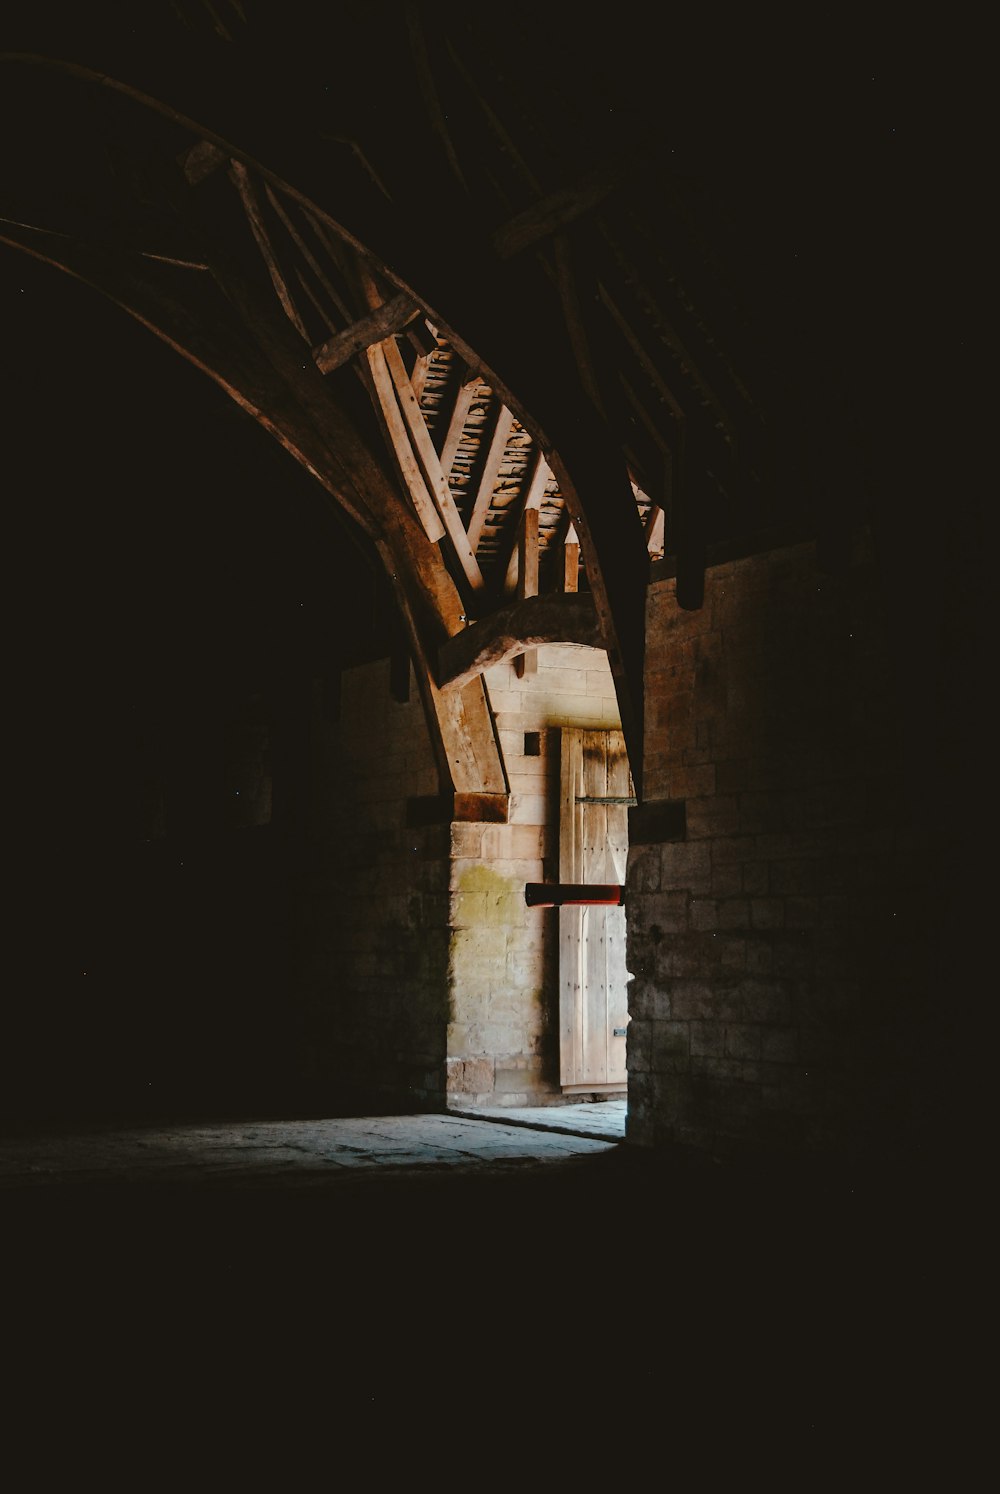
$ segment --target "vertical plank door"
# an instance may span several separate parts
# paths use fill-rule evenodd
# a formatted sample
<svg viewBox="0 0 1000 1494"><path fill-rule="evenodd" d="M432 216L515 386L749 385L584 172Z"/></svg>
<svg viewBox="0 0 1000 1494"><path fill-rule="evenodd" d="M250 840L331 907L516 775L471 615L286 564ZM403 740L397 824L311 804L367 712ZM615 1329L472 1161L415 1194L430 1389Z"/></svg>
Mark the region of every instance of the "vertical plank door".
<svg viewBox="0 0 1000 1494"><path fill-rule="evenodd" d="M560 1085L567 1091L621 1089L626 1086L627 973L624 907L585 906L560 908ZM628 842L628 802L632 789L623 735L620 731L562 729L561 738L559 881L578 883L624 883Z"/></svg>

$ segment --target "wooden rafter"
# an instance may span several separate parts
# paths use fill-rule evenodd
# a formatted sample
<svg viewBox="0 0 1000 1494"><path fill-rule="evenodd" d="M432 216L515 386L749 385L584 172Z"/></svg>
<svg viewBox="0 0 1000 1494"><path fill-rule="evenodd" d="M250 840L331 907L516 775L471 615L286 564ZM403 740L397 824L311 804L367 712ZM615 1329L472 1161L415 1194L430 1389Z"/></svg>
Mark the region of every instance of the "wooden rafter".
<svg viewBox="0 0 1000 1494"><path fill-rule="evenodd" d="M659 505L654 503L651 507L647 516L644 530L648 550L652 553L662 551L664 542L665 514L663 508Z"/></svg>
<svg viewBox="0 0 1000 1494"><path fill-rule="evenodd" d="M228 175L236 187L253 234L284 312L304 340L308 341L308 334L276 255L263 215L259 198L247 168L240 161L234 160L230 163Z"/></svg>
<svg viewBox="0 0 1000 1494"><path fill-rule="evenodd" d="M523 599L538 595L539 569L539 511L537 507L527 508L522 513L519 523L518 544L518 569L517 592L519 598Z"/></svg>
<svg viewBox="0 0 1000 1494"><path fill-rule="evenodd" d="M707 357L721 369L735 394L748 411L755 410L757 402L730 354L743 344L736 328L742 319L733 315L735 308L731 308L726 346L720 342L699 309L704 300L709 302L723 290L718 273L712 270L712 257L702 244L699 257L702 261L700 272L689 256L683 272L667 260L664 242L651 242L648 224L643 224L634 212L629 212L619 221L627 223L633 244L642 247L658 272L665 274L670 284L670 293L682 309L687 323L695 332L701 347L697 360L699 368L703 366ZM682 238L700 239L700 234L691 220L689 208L669 182L664 179L662 186L672 212L676 214ZM706 269L711 276L714 287L714 296L705 283ZM697 287L693 296L689 280L693 276Z"/></svg>
<svg viewBox="0 0 1000 1494"><path fill-rule="evenodd" d="M598 293L609 314L635 356L637 361L650 381L660 394L677 421L681 423L685 421L685 413L676 396L642 343L632 326L602 281L598 283Z"/></svg>
<svg viewBox="0 0 1000 1494"><path fill-rule="evenodd" d="M600 382L584 320L569 244L564 235L558 234L553 241L553 253L557 288L568 333L581 379L588 395L599 412L606 414L600 387Z"/></svg>
<svg viewBox="0 0 1000 1494"><path fill-rule="evenodd" d="M429 540L436 542L444 536L445 527L412 448L406 426L395 395L395 387L387 365L384 350L380 342L366 347L365 351L379 410L403 479L416 513Z"/></svg>
<svg viewBox="0 0 1000 1494"><path fill-rule="evenodd" d="M440 453L440 461L442 469L447 476L450 472L461 441L466 419L476 393L476 381L473 379L462 383L458 387Z"/></svg>
<svg viewBox="0 0 1000 1494"><path fill-rule="evenodd" d="M517 549L518 561L517 595L520 601L537 596L539 576L539 507L526 507L520 517ZM537 655L534 647L519 651L514 661L515 674L522 678L535 673L537 668Z"/></svg>
<svg viewBox="0 0 1000 1494"><path fill-rule="evenodd" d="M729 442L735 443L735 429L731 416L717 393L702 372L699 363L690 353L671 322L605 225L602 225L604 236L633 293L661 339L670 350L677 362L685 371L687 379L711 407Z"/></svg>
<svg viewBox="0 0 1000 1494"><path fill-rule="evenodd" d="M417 356L410 374L410 381L414 394L419 402L431 367L432 355L428 353Z"/></svg>
<svg viewBox="0 0 1000 1494"><path fill-rule="evenodd" d="M331 333L336 332L336 326L331 317L328 309L319 298L315 288L303 274L301 267L295 266L295 277L302 294L313 308L320 322L324 324Z"/></svg>
<svg viewBox="0 0 1000 1494"><path fill-rule="evenodd" d="M321 372L327 373L347 362L358 353L376 343L380 343L419 314L419 307L406 293L400 292L394 297L337 333L322 344L313 349L313 357Z"/></svg>
<svg viewBox="0 0 1000 1494"><path fill-rule="evenodd" d="M405 580L400 599L409 627L418 681L430 720L436 724L435 749L443 781L452 783L456 793L504 796L508 788L482 680L471 680L464 688L443 697L435 685L425 644L427 597L414 586L413 558L419 554L426 536L410 521L398 499L378 504L383 532L379 543L391 574ZM306 364L291 343L291 328L272 311L251 283L241 278L239 264L221 245L212 262L213 276L266 350L266 356L289 385L295 402L302 405L308 420L338 446L337 431L344 425L328 386L310 359ZM405 438L393 447L402 456L409 448L389 372L380 343L366 350L369 371L379 384L380 408L395 410L394 431ZM429 544L424 572L435 591L450 591L449 600L457 597L434 544ZM373 479L380 499L389 488L370 454L358 467L351 466L364 491ZM451 635L463 620L452 603L432 621ZM426 515L441 524L432 502ZM409 530L409 540L400 545L399 536ZM224 222L216 222L216 231L223 232ZM221 202L214 205L218 214L224 206Z"/></svg>
<svg viewBox="0 0 1000 1494"><path fill-rule="evenodd" d="M307 132L295 132L270 99L226 74L193 79L180 108L169 57L152 56L143 89L80 66L77 74L116 87L139 104L153 106L174 123L212 136L227 154L260 171L343 242L365 247L398 289L417 286L441 329L458 353L482 358L489 382L533 438L546 444L564 496L579 524L588 555L593 554L592 588L605 623L626 732L641 764L641 577L641 530L631 534L627 513L618 546L611 543L620 512L619 449L606 431L576 419L571 361L557 339L540 338L540 356L520 365L510 356L525 328L546 324L543 288L519 277L500 277L490 296L483 298L481 280L439 223L421 235L410 231L409 198L417 199L417 187L404 181L392 202L358 150L331 152L327 141L318 142Z"/></svg>
<svg viewBox="0 0 1000 1494"><path fill-rule="evenodd" d="M485 582L443 471L417 398L410 384L403 361L394 338L390 337L380 345L407 429L429 493L435 505L467 583L473 592L483 591Z"/></svg>
<svg viewBox="0 0 1000 1494"><path fill-rule="evenodd" d="M477 548L506 448L506 443L513 424L513 414L502 402L499 407L468 525L468 541L474 552Z"/></svg>
<svg viewBox="0 0 1000 1494"><path fill-rule="evenodd" d="M312 205L297 198L292 193L286 193L289 199L296 202L317 240L323 247L345 282L350 282L357 259L358 250L351 242L342 237L337 225L313 209ZM346 318L351 321L355 315L345 307L344 312Z"/></svg>
<svg viewBox="0 0 1000 1494"><path fill-rule="evenodd" d="M438 346L438 338L436 332L424 317L420 317L406 326L406 337L417 356L428 356L434 353Z"/></svg>
<svg viewBox="0 0 1000 1494"><path fill-rule="evenodd" d="M226 394L251 415L337 499L339 505L372 540L378 536L379 520L375 505L347 472L343 462L362 456L346 429L338 432L338 460L306 414L289 400L281 375L248 336L230 328L222 335L216 325L218 306L214 284L205 277L185 276L182 282L165 267L152 268L137 257L82 243L66 235L5 224L0 225L0 241L23 251L101 292L222 388Z"/></svg>
<svg viewBox="0 0 1000 1494"><path fill-rule="evenodd" d="M415 659L425 661L420 673L426 673L427 647L461 628L459 599L434 547L427 543L414 518L402 506L362 438L338 406L329 401L321 429L299 398L292 398L285 377L249 334L227 317L219 324L217 290L207 278L182 277L163 268L153 272L136 258L86 248L64 236L4 231L0 239L41 259L101 290L190 362L211 377L286 448L334 498L338 509L351 514L374 542L387 568L400 579L400 602L411 622L411 644ZM472 693L463 701L462 718L482 723L476 727L478 746L469 758L467 746L453 740L458 727L452 707L446 707L430 695L444 737L442 761L457 786L469 791L502 790L502 768L490 764L485 735L489 708ZM483 768L483 781L476 779L477 763Z"/></svg>
<svg viewBox="0 0 1000 1494"><path fill-rule="evenodd" d="M531 477L523 492L516 513L509 522L507 541L500 554L498 574L503 577L503 591L508 592L515 588L518 575L518 539L521 517L526 510L540 508L547 484L552 475L551 470L542 452L536 449L535 463Z"/></svg>
<svg viewBox="0 0 1000 1494"><path fill-rule="evenodd" d="M563 559L562 591L566 593L577 593L579 583L580 547L574 526L570 524L562 547Z"/></svg>
<svg viewBox="0 0 1000 1494"><path fill-rule="evenodd" d="M653 418L645 404L639 396L624 372L619 371L618 378L629 404L639 419L653 443L667 459L672 459L675 453L675 448L682 449L686 425L682 416L678 420L675 416L677 435L674 443L669 442L658 424Z"/></svg>
<svg viewBox="0 0 1000 1494"><path fill-rule="evenodd" d="M509 258L553 235L582 216L591 212L615 189L617 182L613 174L606 169L596 171L574 187L558 190L516 215L493 234L493 243L501 258Z"/></svg>
<svg viewBox="0 0 1000 1494"><path fill-rule="evenodd" d="M430 370L433 358L439 347L439 341L437 331L423 314L408 322L404 330L404 336L415 354L409 376L410 384L419 402Z"/></svg>
<svg viewBox="0 0 1000 1494"><path fill-rule="evenodd" d="M446 46L453 62L466 84L472 97L480 108L494 137L500 145L506 158L514 165L522 179L537 199L541 200L544 195L540 182L524 158L501 120L486 98L480 82L472 75L450 39Z"/></svg>
<svg viewBox="0 0 1000 1494"><path fill-rule="evenodd" d="M311 249L280 196L269 183L265 183L265 191L269 201L292 241L338 312L345 324L349 324L354 318L341 293L333 283L326 271Z"/></svg>
<svg viewBox="0 0 1000 1494"><path fill-rule="evenodd" d="M655 444L663 455L663 480L660 496L666 522L672 533L673 527L675 506L683 501L684 485L684 462L686 446L686 425L682 422L677 422L675 447L671 447L639 397L624 374L620 372L619 377L621 385L631 406L648 431Z"/></svg>
<svg viewBox="0 0 1000 1494"><path fill-rule="evenodd" d="M397 456L414 500L424 504L424 494L431 501L442 536L446 533L465 584L467 598L484 590L485 585L479 565L471 548L417 397L411 385L394 336L390 336L374 348L367 348L367 355L375 380L375 392ZM362 299L375 312L384 304L381 291L369 266L360 255L355 255L354 272Z"/></svg>
<svg viewBox="0 0 1000 1494"><path fill-rule="evenodd" d="M427 113L432 131L440 142L451 171L464 192L468 193L468 187L459 162L444 110L440 101L431 66L425 37L418 13L418 7L410 0L406 0L404 7L405 17L419 90Z"/></svg>
<svg viewBox="0 0 1000 1494"><path fill-rule="evenodd" d="M181 168L190 184L195 185L223 165L227 159L225 152L216 145L203 139L184 151L180 159Z"/></svg>

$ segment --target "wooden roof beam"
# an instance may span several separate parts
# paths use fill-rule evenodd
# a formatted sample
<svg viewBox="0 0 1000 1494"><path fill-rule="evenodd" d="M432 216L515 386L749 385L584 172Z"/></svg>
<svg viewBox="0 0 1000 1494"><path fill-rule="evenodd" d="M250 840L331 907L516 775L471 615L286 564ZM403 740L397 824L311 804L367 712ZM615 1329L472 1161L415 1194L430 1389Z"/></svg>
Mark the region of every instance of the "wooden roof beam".
<svg viewBox="0 0 1000 1494"><path fill-rule="evenodd" d="M618 183L610 172L598 169L576 186L556 191L516 215L494 232L493 242L500 259L507 259L558 233L562 229L582 216L591 212L614 191Z"/></svg>
<svg viewBox="0 0 1000 1494"><path fill-rule="evenodd" d="M541 450L536 448L536 457L533 471L516 513L509 524L506 544L499 558L498 574L503 577L502 590L508 593L516 587L518 574L518 539L521 517L525 510L540 508L546 485L553 474Z"/></svg>
<svg viewBox="0 0 1000 1494"><path fill-rule="evenodd" d="M437 683L442 690L461 686L490 667L516 657L527 647L562 642L600 648L603 644L593 598L587 593L568 595L556 594L522 599L480 620L448 639L437 651Z"/></svg>
<svg viewBox="0 0 1000 1494"><path fill-rule="evenodd" d="M325 268L315 256L281 196L269 182L265 181L265 192L274 210L292 241L345 324L350 324L355 318L339 289L333 283ZM329 241L307 213L305 215L317 239L328 245ZM331 261L339 266L339 261L330 254ZM328 316L324 318L334 331L335 324L330 324Z"/></svg>
<svg viewBox="0 0 1000 1494"><path fill-rule="evenodd" d="M577 592L579 583L580 547L574 524L570 524L563 545L563 567L562 588L563 592L569 594Z"/></svg>
<svg viewBox="0 0 1000 1494"><path fill-rule="evenodd" d="M159 47L128 61L113 35L103 35L82 61L51 63L55 68L72 68L75 76L111 87L254 167L327 227L331 236L365 251L383 267L398 290L415 288L437 327L462 357L488 371L488 381L546 453L580 534L591 588L605 633L633 775L642 793L644 602L649 562L639 521L625 478L621 447L603 423L581 408L576 391L580 378L547 291L529 274L499 274L484 297L482 265L465 240L457 240L449 214L427 215L423 187L416 175L398 177L390 200L358 153L303 133L275 99L261 93L257 78L237 70L188 75L186 52ZM532 266L522 255L497 267ZM532 352L525 357L525 340L530 330ZM324 384L310 357L309 370Z"/></svg>
<svg viewBox="0 0 1000 1494"><path fill-rule="evenodd" d="M729 442L735 445L736 437L734 422L716 391L703 374L698 362L686 347L667 315L662 311L653 294L645 284L608 229L604 225L604 237L633 290L647 317L653 318L659 335L670 349L677 361L687 373L687 377L711 407Z"/></svg>
<svg viewBox="0 0 1000 1494"><path fill-rule="evenodd" d="M382 344L377 343L365 349L379 410L404 483L416 513L428 539L434 544L444 536L445 527L412 449L404 421L396 399L394 385L387 366Z"/></svg>
<svg viewBox="0 0 1000 1494"><path fill-rule="evenodd" d="M587 332L569 245L565 235L557 234L553 244L556 283L567 331L584 388L598 411L606 417L605 402L601 393L599 376Z"/></svg>
<svg viewBox="0 0 1000 1494"><path fill-rule="evenodd" d="M477 379L473 378L463 382L459 385L440 452L440 464L446 476L450 473L463 433L466 420L474 398Z"/></svg>
<svg viewBox="0 0 1000 1494"><path fill-rule="evenodd" d="M685 423L685 413L675 395L619 306L601 282L598 286L598 293L609 314L635 356L641 368L662 397L678 423Z"/></svg>
<svg viewBox="0 0 1000 1494"><path fill-rule="evenodd" d="M433 680L428 643L458 628L459 599L436 546L428 543L412 515L400 504L378 461L315 371L292 351L289 324L248 286L229 280L230 297L241 314L242 326L220 315L217 286L206 277L183 277L184 300L177 298L177 275L165 267L153 272L134 256L87 248L61 234L11 233L4 231L0 239L99 289L217 383L268 430L305 467L372 538L383 564L398 583L398 598L408 626L417 679L426 707L441 779L464 797L488 795L498 814L509 788L482 679L473 679L443 694ZM268 327L267 350L253 336Z"/></svg>
<svg viewBox="0 0 1000 1494"><path fill-rule="evenodd" d="M407 293L400 292L390 300L350 325L313 350L313 356L318 368L325 374L349 361L352 357L404 328L420 314L420 308Z"/></svg>
<svg viewBox="0 0 1000 1494"><path fill-rule="evenodd" d="M384 530L378 545L390 574L400 585L400 600L410 633L418 683L433 731L439 775L459 793L502 795L509 790L483 681L478 679L444 697L436 688L427 646L428 627L444 625L451 633L457 626L454 605L457 596L433 543L424 550L424 537L399 503L385 500L390 486L370 454L356 480L366 494L372 484ZM337 430L346 425L326 383L311 359L304 363L293 345L289 324L281 320L252 279L243 279L240 251L230 249L223 201L213 204L204 224L217 238L219 249L212 262L213 276L254 336L262 341L270 362L322 436L322 444L338 451ZM409 478L419 473L395 396L395 385L380 343L366 349L368 365L378 385L379 404L393 430L393 448L406 465ZM429 506L420 517L425 523L441 522L429 494ZM428 619L427 584L431 583L436 610ZM408 544L399 542L408 528L412 536ZM416 483L410 492L420 494Z"/></svg>
<svg viewBox="0 0 1000 1494"><path fill-rule="evenodd" d="M537 595L539 579L539 507L526 507L520 516L517 549L518 561L518 572L517 585L519 598L523 600ZM534 647L517 652L514 661L515 674L520 678L535 674L537 669L537 656Z"/></svg>
<svg viewBox="0 0 1000 1494"><path fill-rule="evenodd" d="M227 159L226 153L217 145L207 140L201 140L181 153L179 163L186 178L191 185L195 185L224 165Z"/></svg>
<svg viewBox="0 0 1000 1494"><path fill-rule="evenodd" d="M468 526L468 542L474 552L477 548L505 452L514 417L511 411L501 403L497 415Z"/></svg>
<svg viewBox="0 0 1000 1494"><path fill-rule="evenodd" d="M389 336L375 347L367 349L368 360L376 377L378 398L393 435L393 442L413 495L428 496L443 534L447 535L459 568L465 604L471 608L473 596L485 590L485 583L436 451L417 396L413 389L394 336ZM355 253L353 267L361 297L373 312L384 304L381 291L371 266L364 256ZM414 466L419 480L414 479Z"/></svg>
<svg viewBox="0 0 1000 1494"><path fill-rule="evenodd" d="M247 168L238 159L230 162L228 174L237 190L258 248L266 266L276 294L287 317L303 339L308 342L308 333L291 293L287 280L279 263L265 222L259 198Z"/></svg>
<svg viewBox="0 0 1000 1494"><path fill-rule="evenodd" d="M389 338L380 346L398 398L399 406L410 435L427 487L468 586L473 593L484 591L486 584L462 521L433 443L417 398L410 384L402 358L394 338Z"/></svg>
<svg viewBox="0 0 1000 1494"><path fill-rule="evenodd" d="M410 374L410 381L414 394L419 402L422 395L431 364L431 354L417 356Z"/></svg>
<svg viewBox="0 0 1000 1494"><path fill-rule="evenodd" d="M447 116L442 106L433 73L426 40L415 3L405 3L404 14L419 89L432 131L439 141L451 171L464 192L468 195L468 189L447 123Z"/></svg>

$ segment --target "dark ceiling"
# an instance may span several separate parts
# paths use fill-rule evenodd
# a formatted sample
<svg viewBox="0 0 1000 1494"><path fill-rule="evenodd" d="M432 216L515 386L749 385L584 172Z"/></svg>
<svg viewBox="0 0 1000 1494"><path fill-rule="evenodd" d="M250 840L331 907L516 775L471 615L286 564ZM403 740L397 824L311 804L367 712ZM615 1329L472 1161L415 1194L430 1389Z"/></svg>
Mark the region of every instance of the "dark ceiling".
<svg viewBox="0 0 1000 1494"><path fill-rule="evenodd" d="M641 779L643 594L650 574L676 573L680 605L698 607L706 564L791 538L817 538L821 565L841 564L860 524L873 526L893 605L916 606L921 575L954 603L978 546L978 498L960 473L968 446L955 432L970 403L975 359L979 106L961 39L837 15L796 31L781 17L672 15L652 31L646 6L585 15L575 6L342 3L329 7L234 0L143 6L37 7L24 26L7 25L2 49L4 138L17 141L0 174L0 227L7 284L17 285L19 251L88 283L144 323L264 426L332 499L329 534L393 578L430 701L524 637L603 642L615 673L633 768ZM33 370L57 430L60 404L96 365L133 356L66 303L66 333ZM118 430L150 503L171 509L150 465ZM207 449L222 401L187 407Z"/></svg>

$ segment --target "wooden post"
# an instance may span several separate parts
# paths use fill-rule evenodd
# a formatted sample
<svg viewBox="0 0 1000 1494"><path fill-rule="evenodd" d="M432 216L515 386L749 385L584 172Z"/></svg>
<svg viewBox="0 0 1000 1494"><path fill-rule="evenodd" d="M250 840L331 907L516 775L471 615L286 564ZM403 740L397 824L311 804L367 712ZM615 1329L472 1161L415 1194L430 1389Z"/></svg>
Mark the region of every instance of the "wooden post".
<svg viewBox="0 0 1000 1494"><path fill-rule="evenodd" d="M521 599L536 596L538 592L538 546L539 512L537 508L526 508L521 517L518 542L518 594ZM537 654L535 649L528 649L514 659L515 674L520 678L535 674L537 669Z"/></svg>

